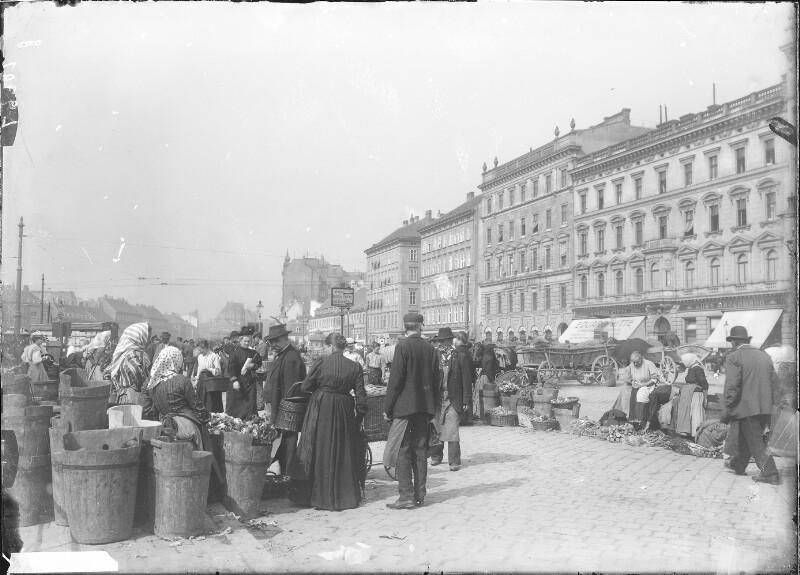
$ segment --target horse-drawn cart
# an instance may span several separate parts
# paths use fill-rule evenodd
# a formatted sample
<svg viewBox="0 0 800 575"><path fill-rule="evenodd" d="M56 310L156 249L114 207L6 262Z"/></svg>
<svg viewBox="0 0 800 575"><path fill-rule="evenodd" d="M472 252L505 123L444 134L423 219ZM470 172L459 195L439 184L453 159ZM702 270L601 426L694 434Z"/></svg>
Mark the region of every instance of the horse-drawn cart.
<svg viewBox="0 0 800 575"><path fill-rule="evenodd" d="M606 342L594 344L554 344L538 343L530 347L522 348L517 351L526 369L534 371L538 382L545 383L567 376L572 376L587 384L596 383L605 384L609 376L616 378L618 364L613 355L614 347L613 343Z"/></svg>

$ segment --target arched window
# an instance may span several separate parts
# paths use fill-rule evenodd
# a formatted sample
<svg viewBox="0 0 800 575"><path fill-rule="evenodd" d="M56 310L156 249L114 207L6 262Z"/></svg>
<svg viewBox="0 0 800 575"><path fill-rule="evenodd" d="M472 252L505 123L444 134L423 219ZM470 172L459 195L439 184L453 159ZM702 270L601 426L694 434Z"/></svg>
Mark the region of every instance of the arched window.
<svg viewBox="0 0 800 575"><path fill-rule="evenodd" d="M777 266L777 252L774 250L769 250L766 255L766 281L775 281L777 276L776 274Z"/></svg>
<svg viewBox="0 0 800 575"><path fill-rule="evenodd" d="M624 289L624 278L622 270L618 270L615 274L615 291L616 295L623 295Z"/></svg>
<svg viewBox="0 0 800 575"><path fill-rule="evenodd" d="M748 263L748 259L746 254L740 254L737 258L737 268L736 272L737 284L740 285L747 283Z"/></svg>
<svg viewBox="0 0 800 575"><path fill-rule="evenodd" d="M689 289L694 287L694 270L695 268L693 262L690 261L685 263L684 270L684 288Z"/></svg>
<svg viewBox="0 0 800 575"><path fill-rule="evenodd" d="M712 258L710 265L710 282L711 286L720 286L720 262L718 258Z"/></svg>
<svg viewBox="0 0 800 575"><path fill-rule="evenodd" d="M586 275L582 275L580 281L580 289L581 297L583 298L587 298L588 296L588 279Z"/></svg>
<svg viewBox="0 0 800 575"><path fill-rule="evenodd" d="M644 272L643 268L637 268L635 271L636 284L636 288L637 294L644 294Z"/></svg>
<svg viewBox="0 0 800 575"><path fill-rule="evenodd" d="M597 274L597 293L598 297L603 297L605 294L605 278L603 272Z"/></svg>
<svg viewBox="0 0 800 575"><path fill-rule="evenodd" d="M651 277L651 289L657 289L660 287L659 268L656 263L652 264L650 269Z"/></svg>

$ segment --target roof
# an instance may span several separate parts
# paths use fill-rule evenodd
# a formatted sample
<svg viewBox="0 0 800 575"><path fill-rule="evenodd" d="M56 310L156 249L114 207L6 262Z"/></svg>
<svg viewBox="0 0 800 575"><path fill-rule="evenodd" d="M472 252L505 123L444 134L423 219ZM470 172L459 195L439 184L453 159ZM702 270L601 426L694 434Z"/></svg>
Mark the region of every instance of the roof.
<svg viewBox="0 0 800 575"><path fill-rule="evenodd" d="M430 224L433 220L430 218L416 220L412 223L403 226L397 229L387 236L364 251L368 252L380 247L405 239L420 239L420 229Z"/></svg>
<svg viewBox="0 0 800 575"><path fill-rule="evenodd" d="M110 317L100 309L84 306L56 305L51 310L51 316L56 317L59 313L63 314L63 319L67 321L78 322L108 322L112 321Z"/></svg>
<svg viewBox="0 0 800 575"><path fill-rule="evenodd" d="M441 224L446 224L447 222L472 212L482 199L479 194L472 199L467 201L450 211L437 218L429 224L420 228L420 233L424 234L427 231Z"/></svg>
<svg viewBox="0 0 800 575"><path fill-rule="evenodd" d="M105 296L100 299L105 301L113 308L117 311L120 312L132 314L137 316L141 315L141 311L134 306L130 304L126 301L121 299L117 299Z"/></svg>

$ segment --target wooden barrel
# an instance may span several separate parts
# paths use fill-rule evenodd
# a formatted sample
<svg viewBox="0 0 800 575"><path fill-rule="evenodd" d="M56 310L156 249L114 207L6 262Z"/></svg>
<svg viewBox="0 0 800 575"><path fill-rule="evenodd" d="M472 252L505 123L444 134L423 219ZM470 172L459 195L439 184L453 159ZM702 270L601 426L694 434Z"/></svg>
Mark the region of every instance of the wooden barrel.
<svg viewBox="0 0 800 575"><path fill-rule="evenodd" d="M19 457L16 478L13 486L9 491L19 506L20 519L19 523L20 527L24 527L53 521L54 517L53 504L53 498L51 494L51 467L50 454L43 455Z"/></svg>
<svg viewBox="0 0 800 575"><path fill-rule="evenodd" d="M37 401L54 401L58 399L59 385L59 379L51 379L51 380L39 382L31 382L31 384L33 399Z"/></svg>
<svg viewBox="0 0 800 575"><path fill-rule="evenodd" d="M0 434L2 438L2 487L5 489L11 488L15 481L19 457L17 441L14 432L10 430L0 430Z"/></svg>
<svg viewBox="0 0 800 575"><path fill-rule="evenodd" d="M193 451L191 442L170 442L159 439L151 439L153 454L152 454L156 480L155 485L155 509L154 532L158 537L188 537L201 534L204 530L205 515L213 454L205 451Z"/></svg>
<svg viewBox="0 0 800 575"><path fill-rule="evenodd" d="M26 396L29 404L32 400L31 378L26 375L15 375L13 376L4 376L2 379L2 389L3 401L5 405L7 395L17 394Z"/></svg>
<svg viewBox="0 0 800 575"><path fill-rule="evenodd" d="M227 488L225 480L226 471L225 462L225 455L223 441L223 436L220 434L210 434L209 437L211 446L210 449L220 471L221 477L214 473L211 474L208 497L208 502L223 502Z"/></svg>
<svg viewBox="0 0 800 575"><path fill-rule="evenodd" d="M53 416L53 408L49 406L29 406L6 409L2 416L2 429L14 431L16 438L20 457L27 457L50 456L50 443L48 431L50 424L50 420Z"/></svg>
<svg viewBox="0 0 800 575"><path fill-rule="evenodd" d="M7 394L3 395L2 408L4 414L13 412L17 413L19 408L24 408L32 404L31 397L23 394Z"/></svg>
<svg viewBox="0 0 800 575"><path fill-rule="evenodd" d="M571 431L570 425L572 421L574 421L578 419L574 412L574 410L571 406L570 408L553 408L553 415L559 423L561 431L566 432Z"/></svg>
<svg viewBox="0 0 800 575"><path fill-rule="evenodd" d="M81 431L64 434L63 471L64 498L71 535L78 544L101 544L127 540L132 533L140 453L141 448L136 428L122 428L109 430Z"/></svg>
<svg viewBox="0 0 800 575"><path fill-rule="evenodd" d="M156 514L156 480L154 470L154 461L153 448L151 444L152 440L161 436L162 428L160 422L146 421L139 422L135 429L142 431L142 446L140 459L139 474L137 485L136 504L134 519L134 525L142 527L149 532L153 531Z"/></svg>
<svg viewBox="0 0 800 575"><path fill-rule="evenodd" d="M62 372L59 390L59 397L61 404L61 413L65 420L69 422L73 431L93 430L107 428L108 418L106 410L111 384L103 381L89 381L84 379L85 371L77 368L71 368Z"/></svg>
<svg viewBox="0 0 800 575"><path fill-rule="evenodd" d="M260 513L260 503L266 478L266 474L270 461L271 450L269 445L252 445L252 435L234 432L224 432L223 437L223 444L227 489L223 503L228 510L244 517L257 517Z"/></svg>
<svg viewBox="0 0 800 575"><path fill-rule="evenodd" d="M500 405L500 395L498 391L490 391L485 389L480 391L480 415L483 420L487 422L487 415L490 410Z"/></svg>
<svg viewBox="0 0 800 575"><path fill-rule="evenodd" d="M51 425L49 432L51 455L52 477L52 492L54 512L54 520L57 525L65 526L69 525L65 508L63 478L63 436L70 431L68 424L63 422L60 417L53 417L51 420Z"/></svg>

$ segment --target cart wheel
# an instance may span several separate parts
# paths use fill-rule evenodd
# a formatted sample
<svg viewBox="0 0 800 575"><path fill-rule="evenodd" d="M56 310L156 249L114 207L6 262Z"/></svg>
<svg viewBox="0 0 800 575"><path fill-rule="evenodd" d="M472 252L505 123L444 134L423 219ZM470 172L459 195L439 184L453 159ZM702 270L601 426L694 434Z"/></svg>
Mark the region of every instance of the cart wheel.
<svg viewBox="0 0 800 575"><path fill-rule="evenodd" d="M661 372L663 377L668 384L672 384L676 380L678 372L676 364L673 359L668 356L664 355L660 363L659 368Z"/></svg>
<svg viewBox="0 0 800 575"><path fill-rule="evenodd" d="M368 473L371 469L373 461L372 454L372 450L367 442L365 452L365 466L366 472L364 473Z"/></svg>
<svg viewBox="0 0 800 575"><path fill-rule="evenodd" d="M395 481L397 480L396 475L391 472L389 467L388 467L384 465L384 468L386 473L390 478L391 479Z"/></svg>
<svg viewBox="0 0 800 575"><path fill-rule="evenodd" d="M618 366L614 358L607 355L603 355L596 358L592 363L591 370L593 372L595 384L607 385L607 381L604 371L610 367L614 372L614 377L616 380Z"/></svg>
<svg viewBox="0 0 800 575"><path fill-rule="evenodd" d="M537 378L540 383L546 383L557 378L558 377L558 373L554 366L549 360L545 359L539 364L537 374Z"/></svg>

